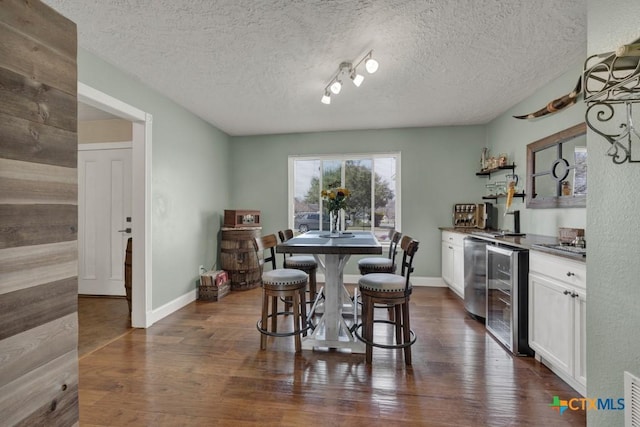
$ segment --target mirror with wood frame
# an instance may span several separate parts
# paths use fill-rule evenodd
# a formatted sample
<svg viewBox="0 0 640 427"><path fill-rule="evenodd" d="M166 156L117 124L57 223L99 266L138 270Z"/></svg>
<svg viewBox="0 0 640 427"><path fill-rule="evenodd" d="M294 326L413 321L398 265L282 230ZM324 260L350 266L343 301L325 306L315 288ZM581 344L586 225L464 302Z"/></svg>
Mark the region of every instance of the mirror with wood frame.
<svg viewBox="0 0 640 427"><path fill-rule="evenodd" d="M587 181L587 170L586 127L584 122L527 145L527 175L526 208L559 208L586 207Z"/></svg>

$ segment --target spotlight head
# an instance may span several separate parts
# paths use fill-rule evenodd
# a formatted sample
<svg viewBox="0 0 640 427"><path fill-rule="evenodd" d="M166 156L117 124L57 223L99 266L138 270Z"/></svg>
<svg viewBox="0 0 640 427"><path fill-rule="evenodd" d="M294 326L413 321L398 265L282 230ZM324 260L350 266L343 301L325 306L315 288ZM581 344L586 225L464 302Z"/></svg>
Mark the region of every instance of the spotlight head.
<svg viewBox="0 0 640 427"><path fill-rule="evenodd" d="M327 91L326 90L323 96L322 95L321 102L324 104L329 105L331 102L330 93Z"/></svg>
<svg viewBox="0 0 640 427"><path fill-rule="evenodd" d="M352 79L353 83L356 87L359 87L362 83L365 77L360 74L357 74L356 70L354 69L351 74L350 77Z"/></svg>
<svg viewBox="0 0 640 427"><path fill-rule="evenodd" d="M376 72L377 71L379 66L378 62L374 59L370 58L365 61L365 67L368 73L372 74Z"/></svg>
<svg viewBox="0 0 640 427"><path fill-rule="evenodd" d="M338 94L340 93L342 85L340 81L341 80L336 79L331 85L330 88L331 92L337 95Z"/></svg>

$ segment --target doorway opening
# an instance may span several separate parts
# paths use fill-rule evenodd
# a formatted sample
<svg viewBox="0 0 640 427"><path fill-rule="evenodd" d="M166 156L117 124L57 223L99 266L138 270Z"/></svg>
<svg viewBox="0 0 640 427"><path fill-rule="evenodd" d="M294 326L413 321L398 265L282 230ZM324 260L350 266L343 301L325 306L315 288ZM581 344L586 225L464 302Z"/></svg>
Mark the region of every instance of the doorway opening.
<svg viewBox="0 0 640 427"><path fill-rule="evenodd" d="M108 115L131 122L131 160L130 164L131 184L131 209L130 222L123 224L123 229L130 228L131 233L126 233L132 238L131 279L131 327L145 328L151 325L151 233L150 221L151 191L151 139L152 116L145 112L78 81L78 101L82 108L89 107Z"/></svg>

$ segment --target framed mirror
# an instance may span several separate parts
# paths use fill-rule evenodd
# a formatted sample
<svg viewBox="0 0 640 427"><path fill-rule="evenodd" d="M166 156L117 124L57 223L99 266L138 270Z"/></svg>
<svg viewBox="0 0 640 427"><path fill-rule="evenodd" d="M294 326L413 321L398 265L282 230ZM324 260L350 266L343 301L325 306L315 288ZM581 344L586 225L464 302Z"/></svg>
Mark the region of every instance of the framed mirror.
<svg viewBox="0 0 640 427"><path fill-rule="evenodd" d="M586 126L583 122L574 126L527 145L527 175L526 208L557 208L586 207L587 181L587 171Z"/></svg>

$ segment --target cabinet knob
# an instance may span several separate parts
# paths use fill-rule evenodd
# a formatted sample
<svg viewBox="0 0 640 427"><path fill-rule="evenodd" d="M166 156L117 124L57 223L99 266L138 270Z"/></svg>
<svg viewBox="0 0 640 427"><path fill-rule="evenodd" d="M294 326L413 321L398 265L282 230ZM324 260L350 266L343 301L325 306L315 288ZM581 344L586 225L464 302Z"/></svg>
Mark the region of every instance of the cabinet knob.
<svg viewBox="0 0 640 427"><path fill-rule="evenodd" d="M575 298L579 296L576 292L572 292L571 295L572 298Z"/></svg>
<svg viewBox="0 0 640 427"><path fill-rule="evenodd" d="M575 276L575 273L569 271L569 272L566 273L566 274L568 277Z"/></svg>
<svg viewBox="0 0 640 427"><path fill-rule="evenodd" d="M568 290L564 290L563 293L564 295L568 295L572 293Z"/></svg>

